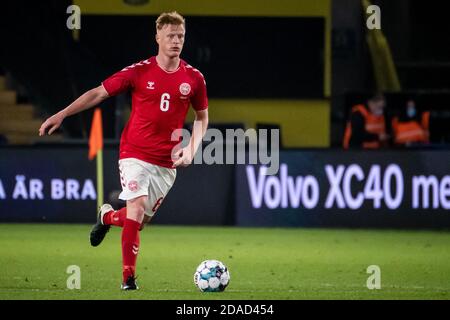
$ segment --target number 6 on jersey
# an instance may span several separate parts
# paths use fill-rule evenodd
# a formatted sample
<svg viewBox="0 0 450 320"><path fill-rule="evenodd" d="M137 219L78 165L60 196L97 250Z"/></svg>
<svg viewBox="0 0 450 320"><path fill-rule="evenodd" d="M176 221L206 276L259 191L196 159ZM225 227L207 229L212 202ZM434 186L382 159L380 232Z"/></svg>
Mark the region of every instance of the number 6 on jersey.
<svg viewBox="0 0 450 320"><path fill-rule="evenodd" d="M160 110L164 112L168 111L169 107L169 103L170 95L168 93L164 93L161 95Z"/></svg>

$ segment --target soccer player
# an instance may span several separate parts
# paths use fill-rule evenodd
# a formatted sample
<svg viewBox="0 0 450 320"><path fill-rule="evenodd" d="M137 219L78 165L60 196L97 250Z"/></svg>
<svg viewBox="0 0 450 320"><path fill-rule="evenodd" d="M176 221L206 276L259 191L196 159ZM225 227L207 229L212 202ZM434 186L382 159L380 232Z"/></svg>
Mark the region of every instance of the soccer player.
<svg viewBox="0 0 450 320"><path fill-rule="evenodd" d="M157 55L124 68L103 81L101 85L86 92L67 107L46 120L39 129L39 135L51 134L59 127L65 118L97 105L107 98L128 91L132 93L132 111L128 122L122 133L119 156L119 167L122 189L119 198L126 201L126 207L116 211L107 203L100 207L97 222L91 230L90 239L92 246L99 246L112 225L122 227L122 249L123 271L122 290L134 290L138 289L135 279L137 258L139 247L139 232L151 219L174 183L177 167L184 167L189 165L206 131L208 123L208 103L206 85L203 75L180 58L185 38L185 20L178 12L161 13L156 22L156 41L159 47ZM172 141L172 133L183 126L190 104L195 112L195 120L189 144L183 148L179 147L179 140Z"/></svg>

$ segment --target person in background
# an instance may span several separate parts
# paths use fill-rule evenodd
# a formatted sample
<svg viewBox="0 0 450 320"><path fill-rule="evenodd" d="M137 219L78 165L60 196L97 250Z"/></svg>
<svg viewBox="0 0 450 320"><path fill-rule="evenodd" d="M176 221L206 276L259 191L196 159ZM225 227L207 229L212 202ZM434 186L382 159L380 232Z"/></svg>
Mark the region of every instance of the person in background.
<svg viewBox="0 0 450 320"><path fill-rule="evenodd" d="M400 115L393 118L392 121L392 125L394 144L401 147L407 147L412 145L429 144L429 125L430 113L429 111L419 112L414 99L408 99L406 103L406 107Z"/></svg>
<svg viewBox="0 0 450 320"><path fill-rule="evenodd" d="M360 104L353 107L351 112L350 119L347 123L343 144L344 149L354 148L371 149L377 149L387 145L389 137L386 133L386 129L384 111L386 104L384 95L380 94L377 94L367 100L367 104Z"/></svg>

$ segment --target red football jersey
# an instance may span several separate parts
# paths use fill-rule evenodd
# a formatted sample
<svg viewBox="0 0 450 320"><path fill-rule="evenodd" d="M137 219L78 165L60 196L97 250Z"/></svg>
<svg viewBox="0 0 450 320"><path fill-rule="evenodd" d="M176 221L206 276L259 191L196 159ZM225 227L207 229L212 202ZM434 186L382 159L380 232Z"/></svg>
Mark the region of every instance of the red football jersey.
<svg viewBox="0 0 450 320"><path fill-rule="evenodd" d="M160 166L172 168L173 164L171 157L172 150L180 141L171 141L173 130L182 128L190 103L196 111L208 108L206 85L203 75L196 69L181 60L179 68L172 72L167 72L158 65L155 56L129 66L111 76L101 83L111 97L130 89L132 96L132 108L130 117L121 137L119 159L136 158Z"/></svg>

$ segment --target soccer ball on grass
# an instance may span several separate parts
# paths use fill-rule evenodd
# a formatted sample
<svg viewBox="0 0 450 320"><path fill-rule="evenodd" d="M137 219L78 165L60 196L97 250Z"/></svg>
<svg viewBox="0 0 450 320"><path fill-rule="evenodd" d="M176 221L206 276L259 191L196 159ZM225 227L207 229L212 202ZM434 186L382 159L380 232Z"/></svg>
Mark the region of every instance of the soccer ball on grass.
<svg viewBox="0 0 450 320"><path fill-rule="evenodd" d="M200 291L205 292L220 292L225 290L229 283L230 279L230 275L227 267L221 262L217 260L205 260L198 266L194 275L194 282Z"/></svg>

